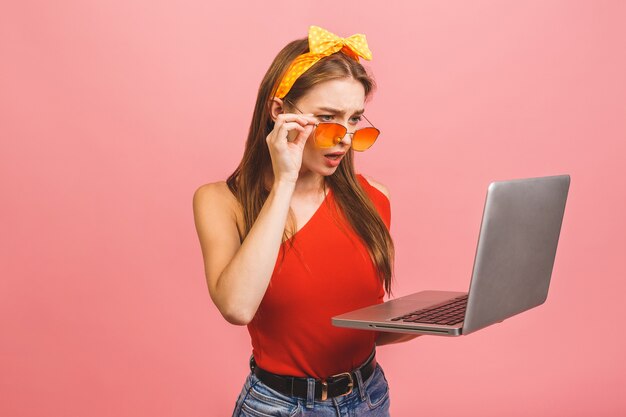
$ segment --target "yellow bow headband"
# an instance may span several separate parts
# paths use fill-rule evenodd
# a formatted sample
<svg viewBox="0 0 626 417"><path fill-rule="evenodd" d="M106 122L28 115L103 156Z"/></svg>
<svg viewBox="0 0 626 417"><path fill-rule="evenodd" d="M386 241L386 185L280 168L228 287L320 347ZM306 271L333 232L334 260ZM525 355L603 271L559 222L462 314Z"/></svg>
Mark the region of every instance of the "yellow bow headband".
<svg viewBox="0 0 626 417"><path fill-rule="evenodd" d="M367 45L365 34L355 34L347 38L341 38L330 32L318 26L310 26L308 36L309 48L309 52L300 55L293 61L280 82L276 92L275 97L282 98L287 94L297 79L301 75L322 58L340 51L359 62L359 55L367 60L372 60L372 54Z"/></svg>

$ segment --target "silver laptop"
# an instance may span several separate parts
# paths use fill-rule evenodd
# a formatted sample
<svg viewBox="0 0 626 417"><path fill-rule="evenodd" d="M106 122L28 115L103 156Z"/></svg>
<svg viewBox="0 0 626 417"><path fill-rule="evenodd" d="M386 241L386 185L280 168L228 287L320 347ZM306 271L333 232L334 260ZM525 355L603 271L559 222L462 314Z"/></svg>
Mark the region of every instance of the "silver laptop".
<svg viewBox="0 0 626 417"><path fill-rule="evenodd" d="M334 326L392 332L453 336L465 335L540 305L546 301L570 182L570 175L553 176L492 182L488 187L470 285L468 292L424 291L333 317L332 322Z"/></svg>

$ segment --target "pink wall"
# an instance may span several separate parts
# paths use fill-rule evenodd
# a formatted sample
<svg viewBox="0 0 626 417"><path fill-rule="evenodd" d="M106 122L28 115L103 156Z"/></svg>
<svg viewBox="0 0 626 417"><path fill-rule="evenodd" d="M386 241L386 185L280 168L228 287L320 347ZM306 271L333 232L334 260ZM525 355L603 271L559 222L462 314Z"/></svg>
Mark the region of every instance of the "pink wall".
<svg viewBox="0 0 626 417"><path fill-rule="evenodd" d="M623 320L625 316L626 148L626 3L621 1L567 1L245 2L81 1L5 1L0 8L0 277L0 416L229 416L244 379L250 346L246 328L227 325L209 299L192 216L191 197L200 184L225 179L239 161L259 82L273 57L286 42L305 35L313 23L343 36L365 32L375 59L367 64L380 86L366 114L383 132L379 143L368 153L358 155L356 168L390 187L392 197L392 234L397 245L396 296L424 289L464 290L468 285L487 184L493 180L570 173L572 181L547 304L472 335L456 339L424 337L403 345L381 347L378 354L391 383L393 415L482 416L613 416L626 414Z"/></svg>

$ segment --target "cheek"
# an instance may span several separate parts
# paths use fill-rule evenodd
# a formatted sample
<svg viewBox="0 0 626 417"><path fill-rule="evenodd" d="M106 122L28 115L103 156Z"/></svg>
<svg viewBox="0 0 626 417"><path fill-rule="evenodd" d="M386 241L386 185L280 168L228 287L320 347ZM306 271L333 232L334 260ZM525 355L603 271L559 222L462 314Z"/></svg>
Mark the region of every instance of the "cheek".
<svg viewBox="0 0 626 417"><path fill-rule="evenodd" d="M324 159L323 154L319 148L315 144L312 135L307 141L303 153L303 160L307 166L313 167L314 166L318 166L324 162L323 159Z"/></svg>
<svg viewBox="0 0 626 417"><path fill-rule="evenodd" d="M319 153L320 149L315 145L313 134L312 132L310 136L309 136L305 145L305 152L312 156L317 153Z"/></svg>

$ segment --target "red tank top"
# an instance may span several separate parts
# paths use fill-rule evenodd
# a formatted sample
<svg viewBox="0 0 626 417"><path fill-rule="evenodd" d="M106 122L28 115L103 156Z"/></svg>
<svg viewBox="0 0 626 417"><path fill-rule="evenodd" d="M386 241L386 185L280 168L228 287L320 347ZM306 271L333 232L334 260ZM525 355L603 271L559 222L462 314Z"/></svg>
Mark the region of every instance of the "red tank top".
<svg viewBox="0 0 626 417"><path fill-rule="evenodd" d="M324 201L311 218L292 238L294 242L293 248L286 242L282 244L269 286L253 320L248 324L255 360L259 367L276 374L322 378L353 369L363 363L374 348L377 332L334 327L330 317L370 305L383 302L384 290L365 244L343 217L334 212L334 194L330 189ZM357 178L377 209L386 226L390 229L390 202L384 194L369 184L362 175L357 174Z"/></svg>

